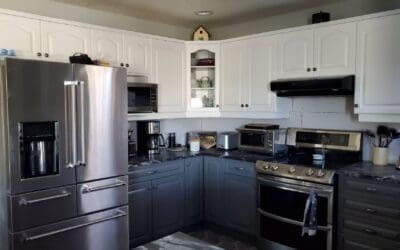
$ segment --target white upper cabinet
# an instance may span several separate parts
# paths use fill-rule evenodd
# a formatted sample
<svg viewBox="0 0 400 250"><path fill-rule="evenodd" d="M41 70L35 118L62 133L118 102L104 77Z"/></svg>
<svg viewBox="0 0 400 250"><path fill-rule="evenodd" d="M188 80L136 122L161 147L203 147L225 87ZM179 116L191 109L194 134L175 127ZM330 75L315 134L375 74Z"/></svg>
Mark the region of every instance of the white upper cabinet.
<svg viewBox="0 0 400 250"><path fill-rule="evenodd" d="M314 74L320 76L339 75L349 75L355 73L356 30L356 23L346 23L345 24L333 25L315 29L314 32L314 58L313 71L316 70Z"/></svg>
<svg viewBox="0 0 400 250"><path fill-rule="evenodd" d="M160 40L152 40L152 75L151 80L158 84L159 112L183 112L186 110L185 105L185 45L183 42L176 42Z"/></svg>
<svg viewBox="0 0 400 250"><path fill-rule="evenodd" d="M270 82L276 78L277 52L277 46L276 37L262 37L260 38L252 39L248 41L249 61L249 72L248 83L246 88L247 100L245 105L248 111L262 112L265 111L275 111L276 105L276 96L270 89Z"/></svg>
<svg viewBox="0 0 400 250"><path fill-rule="evenodd" d="M151 70L151 39L129 32L124 32L124 48L123 50L125 67L127 68L128 75L141 75L150 76Z"/></svg>
<svg viewBox="0 0 400 250"><path fill-rule="evenodd" d="M279 35L278 42L278 78L282 79L289 78L306 77L310 75L313 64L313 29L303 30L294 32L290 32Z"/></svg>
<svg viewBox="0 0 400 250"><path fill-rule="evenodd" d="M400 19L400 15L391 15L362 21L358 23L358 35L356 67L356 82L355 105L355 112L362 114L400 114ZM385 122L381 118L380 122Z"/></svg>
<svg viewBox="0 0 400 250"><path fill-rule="evenodd" d="M90 30L88 29L75 26L56 23L48 22L41 22L42 46L43 56L52 60L68 62L69 61L69 57L75 53L83 53L91 55L91 41Z"/></svg>
<svg viewBox="0 0 400 250"><path fill-rule="evenodd" d="M107 61L113 66L124 66L123 59L123 34L119 32L106 31L98 30L92 30L92 59L102 60Z"/></svg>
<svg viewBox="0 0 400 250"><path fill-rule="evenodd" d="M41 51L40 28L40 21L33 19L19 17L8 15L0 14L0 48L10 49L14 49L17 56L24 58L38 58L42 55Z"/></svg>
<svg viewBox="0 0 400 250"><path fill-rule="evenodd" d="M221 44L221 91L220 110L226 112L243 111L245 103L246 93L245 83L248 69L248 55L246 45L246 41L235 41Z"/></svg>

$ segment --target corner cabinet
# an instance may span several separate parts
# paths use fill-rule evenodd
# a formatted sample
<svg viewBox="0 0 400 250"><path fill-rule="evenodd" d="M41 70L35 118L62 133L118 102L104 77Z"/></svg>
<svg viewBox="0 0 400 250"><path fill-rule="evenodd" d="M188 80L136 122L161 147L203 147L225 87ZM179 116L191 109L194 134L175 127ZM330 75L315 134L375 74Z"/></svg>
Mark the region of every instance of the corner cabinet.
<svg viewBox="0 0 400 250"><path fill-rule="evenodd" d="M399 47L400 41L400 14L387 16L362 21L358 23L357 65L356 76L355 111L359 116L359 121L384 122L400 122L400 99L399 95L400 91L400 51Z"/></svg>
<svg viewBox="0 0 400 250"><path fill-rule="evenodd" d="M215 112L219 111L219 82L220 60L220 47L219 42L186 42L186 66L187 72L186 77L187 85L187 110L195 112Z"/></svg>
<svg viewBox="0 0 400 250"><path fill-rule="evenodd" d="M179 112L185 112L186 109L185 104L185 53L185 43L181 42L158 40L152 40L152 76L151 78L153 82L158 83L159 99L159 112L168 112L172 113Z"/></svg>
<svg viewBox="0 0 400 250"><path fill-rule="evenodd" d="M355 74L356 25L353 21L349 23L323 26L318 28L302 30L285 33L278 35L278 79L323 76L346 75Z"/></svg>

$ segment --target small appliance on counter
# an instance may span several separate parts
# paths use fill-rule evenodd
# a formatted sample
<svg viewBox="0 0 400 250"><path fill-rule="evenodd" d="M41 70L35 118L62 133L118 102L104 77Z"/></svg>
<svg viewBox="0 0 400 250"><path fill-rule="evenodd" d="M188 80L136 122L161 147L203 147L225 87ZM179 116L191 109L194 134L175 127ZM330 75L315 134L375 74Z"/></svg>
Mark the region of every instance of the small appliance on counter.
<svg viewBox="0 0 400 250"><path fill-rule="evenodd" d="M267 124L261 124L248 124L238 129L239 135L239 146L238 146L240 150L250 151L270 154L272 156L285 153L287 149L286 142L286 137L287 129L280 129L279 125Z"/></svg>
<svg viewBox="0 0 400 250"><path fill-rule="evenodd" d="M136 156L137 152L137 143L135 138L135 134L133 130L128 130L128 157L131 158Z"/></svg>
<svg viewBox="0 0 400 250"><path fill-rule="evenodd" d="M165 141L163 136L160 132L160 121L137 121L137 138L138 150L137 150L139 155L156 154L160 152L160 148L165 146Z"/></svg>
<svg viewBox="0 0 400 250"><path fill-rule="evenodd" d="M192 137L197 136L199 137L200 141L200 145L202 149L208 149L212 148L216 146L217 138L217 132L215 131L192 131L186 133L186 144L189 149L190 145L190 141Z"/></svg>
<svg viewBox="0 0 400 250"><path fill-rule="evenodd" d="M217 149L227 150L231 150L239 148L238 147L238 133L236 132L219 132L217 138Z"/></svg>

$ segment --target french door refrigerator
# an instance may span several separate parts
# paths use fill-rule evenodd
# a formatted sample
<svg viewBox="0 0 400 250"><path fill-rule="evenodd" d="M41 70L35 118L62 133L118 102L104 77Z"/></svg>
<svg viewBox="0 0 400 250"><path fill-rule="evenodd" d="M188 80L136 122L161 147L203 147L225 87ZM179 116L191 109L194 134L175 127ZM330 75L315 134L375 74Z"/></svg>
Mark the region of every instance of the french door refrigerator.
<svg viewBox="0 0 400 250"><path fill-rule="evenodd" d="M127 194L128 142L126 69L118 68L6 58L1 61L0 96L0 140L0 250L74 250L127 250L129 245L128 226Z"/></svg>

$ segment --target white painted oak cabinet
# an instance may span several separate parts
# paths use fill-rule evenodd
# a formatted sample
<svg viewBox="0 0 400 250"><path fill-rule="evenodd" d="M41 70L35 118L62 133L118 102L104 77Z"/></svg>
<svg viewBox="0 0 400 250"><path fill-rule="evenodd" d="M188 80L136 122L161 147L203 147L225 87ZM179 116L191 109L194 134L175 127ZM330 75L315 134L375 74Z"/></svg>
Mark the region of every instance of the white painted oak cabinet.
<svg viewBox="0 0 400 250"><path fill-rule="evenodd" d="M311 28L297 31L289 32L278 35L278 79L293 78L297 78L321 76L349 75L355 73L356 30L356 22L347 23L324 26L319 28Z"/></svg>

